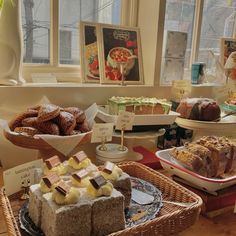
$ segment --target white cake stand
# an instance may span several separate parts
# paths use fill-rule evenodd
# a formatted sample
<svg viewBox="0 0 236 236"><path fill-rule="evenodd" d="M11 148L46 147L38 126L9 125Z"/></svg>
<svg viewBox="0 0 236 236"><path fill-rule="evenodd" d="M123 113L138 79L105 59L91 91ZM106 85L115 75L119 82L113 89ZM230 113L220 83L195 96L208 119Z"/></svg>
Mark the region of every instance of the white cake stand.
<svg viewBox="0 0 236 236"><path fill-rule="evenodd" d="M175 122L181 127L184 128L188 129L193 130L193 140L195 140L203 136L212 135L221 136L225 136L232 139L236 139L236 116L228 116L218 122L211 122L203 121L191 120L178 117L177 117Z"/></svg>
<svg viewBox="0 0 236 236"><path fill-rule="evenodd" d="M165 129L161 128L161 129L155 131L137 132L125 132L124 137L124 144L128 149L129 150L126 156L125 160L128 161L138 161L143 159L143 157L142 155L138 153L133 151L133 147L140 145L148 149L153 150L151 149L156 149L157 145L157 138L165 134ZM114 132L113 137L113 141L117 142L116 143L120 142L121 134L117 132Z"/></svg>

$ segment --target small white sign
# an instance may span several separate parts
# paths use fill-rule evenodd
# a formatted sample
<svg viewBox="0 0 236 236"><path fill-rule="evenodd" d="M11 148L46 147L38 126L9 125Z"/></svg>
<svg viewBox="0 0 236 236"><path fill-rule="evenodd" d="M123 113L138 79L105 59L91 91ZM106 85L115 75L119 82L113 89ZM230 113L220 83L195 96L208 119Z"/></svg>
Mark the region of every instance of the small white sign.
<svg viewBox="0 0 236 236"><path fill-rule="evenodd" d="M134 121L135 114L130 112L124 111L120 111L117 119L116 125L116 129L119 130L132 130Z"/></svg>
<svg viewBox="0 0 236 236"><path fill-rule="evenodd" d="M42 159L41 159L23 164L7 170L3 172L3 178L4 184L6 191L6 193L8 196L13 194L19 191L24 187L26 187L36 183L35 168L42 168L43 163Z"/></svg>
<svg viewBox="0 0 236 236"><path fill-rule="evenodd" d="M112 139L113 132L113 128L114 124L112 123L97 123L93 125L91 141L93 143L103 142L111 141Z"/></svg>
<svg viewBox="0 0 236 236"><path fill-rule="evenodd" d="M191 81L189 80L175 80L173 81L172 82L172 89L171 91L174 97L178 99L183 99L181 98L188 97L191 93L192 88Z"/></svg>

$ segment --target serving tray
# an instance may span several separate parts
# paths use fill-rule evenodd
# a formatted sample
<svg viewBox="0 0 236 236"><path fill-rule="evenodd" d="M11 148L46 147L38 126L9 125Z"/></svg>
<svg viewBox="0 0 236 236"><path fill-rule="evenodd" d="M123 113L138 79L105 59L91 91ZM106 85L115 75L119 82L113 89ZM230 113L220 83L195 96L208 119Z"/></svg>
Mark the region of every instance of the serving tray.
<svg viewBox="0 0 236 236"><path fill-rule="evenodd" d="M167 149L165 150L157 151L156 154L157 158L159 159L161 164L163 168L172 174L178 176L187 181L191 183L195 186L204 191L213 192L230 186L236 184L236 175L226 178L222 179L214 178L209 178L202 176L187 169L182 166L170 155L170 150L172 149ZM179 147L180 150L183 147Z"/></svg>
<svg viewBox="0 0 236 236"><path fill-rule="evenodd" d="M169 125L174 123L176 118L180 115L179 113L172 111L170 111L169 114L154 114L136 115L135 114L133 126L152 125ZM103 121L109 123L116 123L118 116L116 115L110 115L108 111L108 106L106 105L102 106L98 106L98 110L97 117Z"/></svg>

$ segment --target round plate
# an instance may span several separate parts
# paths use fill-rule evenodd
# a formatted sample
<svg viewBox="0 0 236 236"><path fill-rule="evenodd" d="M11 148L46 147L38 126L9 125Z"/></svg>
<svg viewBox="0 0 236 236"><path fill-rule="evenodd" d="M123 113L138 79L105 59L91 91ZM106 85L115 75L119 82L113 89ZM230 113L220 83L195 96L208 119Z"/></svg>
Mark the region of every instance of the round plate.
<svg viewBox="0 0 236 236"><path fill-rule="evenodd" d="M153 196L154 198L153 202L149 204L145 205L141 205L137 203L132 200L129 208L125 209L125 211L126 227L130 227L143 223L156 217L163 205L162 200L162 194L160 190L150 183L141 179L133 177L131 177L131 184L132 188L134 188L145 193ZM19 220L21 229L25 230L29 235L34 236L42 236L44 235L40 228L37 227L30 218L28 214L28 201L26 201L22 206L19 213Z"/></svg>
<svg viewBox="0 0 236 236"><path fill-rule="evenodd" d="M133 177L131 177L131 182L132 188L136 189L140 191L150 195L154 197L154 201L150 204L145 205L141 205L131 200L131 204L129 208L125 210L127 211L125 213L126 221L126 227L130 227L143 223L156 217L163 205L162 200L162 194L160 190L150 183L141 179Z"/></svg>
<svg viewBox="0 0 236 236"><path fill-rule="evenodd" d="M36 226L29 216L28 211L28 201L26 201L22 206L19 212L19 220L21 229L25 230L29 235L34 236L43 236L44 234L39 227Z"/></svg>

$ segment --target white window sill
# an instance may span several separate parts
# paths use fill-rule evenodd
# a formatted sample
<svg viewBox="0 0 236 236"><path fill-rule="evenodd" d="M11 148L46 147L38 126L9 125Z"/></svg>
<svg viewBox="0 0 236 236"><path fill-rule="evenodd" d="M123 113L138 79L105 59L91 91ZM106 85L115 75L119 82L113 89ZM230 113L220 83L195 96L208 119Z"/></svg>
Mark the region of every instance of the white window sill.
<svg viewBox="0 0 236 236"><path fill-rule="evenodd" d="M12 87L16 88L27 87L38 87L49 88L54 87L79 88L110 88L129 87L140 87L151 88L154 86L152 85L124 85L124 86L117 84L103 84L83 83L65 82L62 82L58 83L26 83L22 85L11 86L1 85L0 86L1 87Z"/></svg>

